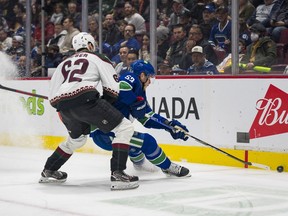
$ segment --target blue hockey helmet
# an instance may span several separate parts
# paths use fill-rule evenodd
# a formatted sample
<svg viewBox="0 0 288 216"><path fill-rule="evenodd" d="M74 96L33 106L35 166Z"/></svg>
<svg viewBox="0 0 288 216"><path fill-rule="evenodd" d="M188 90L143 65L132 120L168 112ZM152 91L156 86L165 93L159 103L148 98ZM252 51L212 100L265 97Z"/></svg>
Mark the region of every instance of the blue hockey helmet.
<svg viewBox="0 0 288 216"><path fill-rule="evenodd" d="M146 76L154 77L155 76L155 72L154 68L149 62L142 60L138 60L134 61L131 65L131 67L133 71L133 73L137 74L139 77L142 72L145 73Z"/></svg>

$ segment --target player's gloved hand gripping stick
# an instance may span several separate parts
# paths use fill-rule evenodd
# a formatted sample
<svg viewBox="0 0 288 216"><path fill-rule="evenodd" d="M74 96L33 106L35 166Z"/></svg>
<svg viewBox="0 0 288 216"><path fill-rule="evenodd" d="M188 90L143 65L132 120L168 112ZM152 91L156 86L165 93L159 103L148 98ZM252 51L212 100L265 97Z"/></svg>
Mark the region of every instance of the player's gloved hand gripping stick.
<svg viewBox="0 0 288 216"><path fill-rule="evenodd" d="M155 121L160 124L164 126L169 130L173 130L177 131L178 130L182 130L185 134L185 136L193 138L193 139L202 144L210 147L222 153L227 156L240 162L246 165L252 166L263 169L268 170L270 170L270 167L266 165L261 164L247 161L245 161L222 150L200 139L196 137L191 135L186 131L182 128L176 125L174 126L169 125L169 124L158 121L158 119L152 116L146 115L146 117L151 119L151 120Z"/></svg>

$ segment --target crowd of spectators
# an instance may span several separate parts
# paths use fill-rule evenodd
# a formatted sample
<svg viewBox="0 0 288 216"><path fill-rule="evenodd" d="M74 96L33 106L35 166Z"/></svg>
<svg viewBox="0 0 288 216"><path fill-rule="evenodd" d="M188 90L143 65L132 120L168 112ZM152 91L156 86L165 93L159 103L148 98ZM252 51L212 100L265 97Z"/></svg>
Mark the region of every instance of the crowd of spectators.
<svg viewBox="0 0 288 216"><path fill-rule="evenodd" d="M231 0L157 0L157 26L156 33L158 74L206 74L231 73ZM98 43L99 39L99 25L102 25L102 52L111 59L119 74L123 70L129 69L129 65L135 58L150 61L150 32L155 30L149 27L149 14L150 0L115 0L111 9L103 14L103 23L99 23L99 15L97 10L93 10L94 4L90 0L89 5L90 12L88 20L88 30ZM282 38L283 32L288 32L288 0L239 0L239 61L247 65L247 69L252 70L254 66L261 66L270 67L274 64L284 63L288 64L285 60L285 53L287 57L288 38L283 44ZM45 64L46 76L48 68L55 68L61 61L74 52L71 43L73 37L81 31L81 1L73 0L45 0L44 14L45 20L45 51L41 51L41 17L42 13L40 0L31 0L31 27L32 31L31 40L31 76L41 76L42 52L45 56ZM26 76L25 69L25 36L26 5L25 1L15 0L0 0L0 51L9 55L19 68L19 76Z"/></svg>

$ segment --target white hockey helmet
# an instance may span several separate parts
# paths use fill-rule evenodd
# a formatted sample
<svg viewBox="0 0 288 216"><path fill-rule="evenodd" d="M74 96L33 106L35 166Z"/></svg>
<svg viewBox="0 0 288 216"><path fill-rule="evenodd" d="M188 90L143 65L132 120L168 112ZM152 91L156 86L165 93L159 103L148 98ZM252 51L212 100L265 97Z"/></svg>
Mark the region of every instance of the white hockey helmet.
<svg viewBox="0 0 288 216"><path fill-rule="evenodd" d="M96 49L96 44L95 40L92 35L86 32L81 32L79 33L73 37L72 44L73 47L75 51L78 51L80 49L86 48L90 51L95 51ZM90 50L88 46L89 43L92 43L93 47L93 50Z"/></svg>

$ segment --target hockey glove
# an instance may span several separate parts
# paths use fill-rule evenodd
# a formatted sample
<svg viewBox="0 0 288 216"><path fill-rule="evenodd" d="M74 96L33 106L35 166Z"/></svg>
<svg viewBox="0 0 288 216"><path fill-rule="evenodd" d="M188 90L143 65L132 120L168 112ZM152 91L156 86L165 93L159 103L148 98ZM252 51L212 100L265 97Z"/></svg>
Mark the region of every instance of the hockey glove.
<svg viewBox="0 0 288 216"><path fill-rule="evenodd" d="M136 102L130 106L131 110L131 114L134 118L141 119L145 117L146 111L146 102L143 97L137 97L137 102Z"/></svg>
<svg viewBox="0 0 288 216"><path fill-rule="evenodd" d="M171 135L174 139L181 139L185 141L188 140L188 136L185 134L189 132L189 130L185 127L187 126L182 125L179 121L172 119L173 120L168 123L169 125L174 127L174 130L169 130L169 131Z"/></svg>

